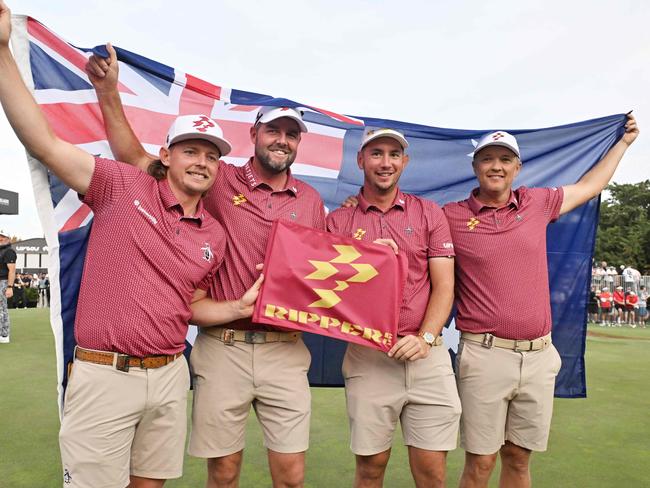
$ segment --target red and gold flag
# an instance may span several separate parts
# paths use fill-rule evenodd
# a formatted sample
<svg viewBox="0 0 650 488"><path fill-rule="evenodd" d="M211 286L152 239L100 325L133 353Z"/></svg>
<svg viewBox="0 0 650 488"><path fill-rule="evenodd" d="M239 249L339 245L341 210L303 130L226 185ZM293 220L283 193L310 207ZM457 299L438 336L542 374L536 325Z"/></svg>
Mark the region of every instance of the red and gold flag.
<svg viewBox="0 0 650 488"><path fill-rule="evenodd" d="M267 247L264 268L265 279L254 310L253 321L278 327L315 333L387 351L395 344L398 319L407 267L404 257L395 255L389 246L365 243L354 239L313 229L287 221L275 221Z"/></svg>

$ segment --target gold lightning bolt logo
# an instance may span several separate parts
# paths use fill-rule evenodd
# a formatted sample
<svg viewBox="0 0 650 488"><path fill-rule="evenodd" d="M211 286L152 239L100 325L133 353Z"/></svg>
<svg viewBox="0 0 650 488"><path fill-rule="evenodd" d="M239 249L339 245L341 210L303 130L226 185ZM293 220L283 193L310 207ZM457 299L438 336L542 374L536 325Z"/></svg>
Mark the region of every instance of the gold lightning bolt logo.
<svg viewBox="0 0 650 488"><path fill-rule="evenodd" d="M362 229L363 228L358 228L355 233L354 232L353 238L357 240L361 240L366 233L366 230Z"/></svg>
<svg viewBox="0 0 650 488"><path fill-rule="evenodd" d="M473 217L472 217L466 224L469 230L474 230L474 229L480 222L477 218Z"/></svg>
<svg viewBox="0 0 650 488"><path fill-rule="evenodd" d="M347 245L332 245L338 253L336 257L328 261L309 260L309 263L316 269L304 278L306 279L317 280L326 280L336 275L339 271L335 264L349 264L352 268L356 270L356 274L344 280L335 280L337 286L332 289L313 288L313 290L320 298L309 305L309 307L330 308L338 304L342 299L338 296L336 292L340 292L345 290L350 286L349 283L363 283L369 281L379 274L377 270L370 264L353 262L362 256L353 246Z"/></svg>
<svg viewBox="0 0 650 488"><path fill-rule="evenodd" d="M235 195L232 197L233 205L238 206L246 202L247 202L247 200L243 194L237 194L239 195Z"/></svg>

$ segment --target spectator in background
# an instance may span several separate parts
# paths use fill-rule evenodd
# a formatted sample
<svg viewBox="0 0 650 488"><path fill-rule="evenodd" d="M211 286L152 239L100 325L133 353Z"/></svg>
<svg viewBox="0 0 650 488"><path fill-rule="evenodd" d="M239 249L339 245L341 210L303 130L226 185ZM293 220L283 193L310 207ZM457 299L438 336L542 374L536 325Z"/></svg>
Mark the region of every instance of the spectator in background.
<svg viewBox="0 0 650 488"><path fill-rule="evenodd" d="M596 323L598 319L599 311L599 298L596 291L596 286L592 285L590 291L588 305L588 317L590 322Z"/></svg>
<svg viewBox="0 0 650 488"><path fill-rule="evenodd" d="M13 294L13 287L15 276L16 265L15 264L17 256L14 250L11 246L11 241L9 235L0 230L0 343L10 343L10 323L7 305L7 299L12 298Z"/></svg>
<svg viewBox="0 0 650 488"><path fill-rule="evenodd" d="M638 304L639 300L638 296L633 290L629 290L626 294L625 298L626 314L626 323L634 328L636 327L637 318L639 305Z"/></svg>
<svg viewBox="0 0 650 488"><path fill-rule="evenodd" d="M15 309L22 308L26 308L25 289L25 283L23 279L23 274L17 273L14 281L13 288L13 305Z"/></svg>
<svg viewBox="0 0 650 488"><path fill-rule="evenodd" d="M648 293L645 286L641 285L639 292L639 300L638 304L639 308L638 310L639 320L639 325L645 329L646 321L648 313L647 308L647 302L649 294Z"/></svg>
<svg viewBox="0 0 650 488"><path fill-rule="evenodd" d="M611 315L612 309L612 303L613 299L608 287L603 287L599 295L600 307L600 321L601 325L609 325L612 319Z"/></svg>
<svg viewBox="0 0 650 488"><path fill-rule="evenodd" d="M621 265L622 270L621 274L623 278L623 285L626 291L631 290L637 292L638 288L637 286L639 282L635 283L635 278L638 273L640 280L640 273L636 270L630 266Z"/></svg>
<svg viewBox="0 0 650 488"><path fill-rule="evenodd" d="M613 294L613 298L615 314L615 323L620 326L624 322L625 310L625 294L622 286L617 286Z"/></svg>
<svg viewBox="0 0 650 488"><path fill-rule="evenodd" d="M605 284L610 290L614 290L615 282L615 276L617 276L617 272L615 267L613 266L607 266L606 271L607 273L604 278L605 280Z"/></svg>
<svg viewBox="0 0 650 488"><path fill-rule="evenodd" d="M38 288L39 294L38 307L49 307L49 302L47 290L49 284L46 280L46 276L45 273L40 273L38 280Z"/></svg>

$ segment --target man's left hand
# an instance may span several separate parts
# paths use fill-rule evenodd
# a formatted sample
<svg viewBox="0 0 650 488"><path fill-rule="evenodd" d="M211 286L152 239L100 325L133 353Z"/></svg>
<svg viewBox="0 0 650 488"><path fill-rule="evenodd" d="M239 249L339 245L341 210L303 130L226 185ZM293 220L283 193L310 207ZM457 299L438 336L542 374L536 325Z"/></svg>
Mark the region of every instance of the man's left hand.
<svg viewBox="0 0 650 488"><path fill-rule="evenodd" d="M13 288L8 286L5 290L5 297L8 299L12 297L13 297Z"/></svg>
<svg viewBox="0 0 650 488"><path fill-rule="evenodd" d="M413 361L427 357L432 347L426 343L422 337L415 335L408 335L399 339L397 343L388 351L388 356L401 361Z"/></svg>

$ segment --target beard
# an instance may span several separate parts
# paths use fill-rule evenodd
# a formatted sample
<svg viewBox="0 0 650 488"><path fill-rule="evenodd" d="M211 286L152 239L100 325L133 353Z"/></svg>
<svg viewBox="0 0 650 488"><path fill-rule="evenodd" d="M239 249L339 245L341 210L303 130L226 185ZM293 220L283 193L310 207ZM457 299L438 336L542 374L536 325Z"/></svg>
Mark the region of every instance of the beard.
<svg viewBox="0 0 650 488"><path fill-rule="evenodd" d="M270 148L260 147L255 147L255 156L263 168L272 173L279 174L287 170L295 160L297 154L295 151L291 153L288 149L271 146ZM287 153L283 159L278 160L276 155L272 154L272 150L281 149L287 151Z"/></svg>

